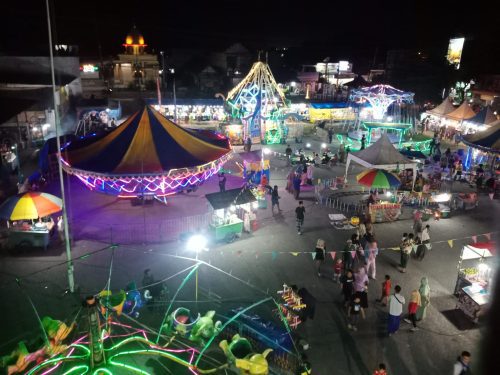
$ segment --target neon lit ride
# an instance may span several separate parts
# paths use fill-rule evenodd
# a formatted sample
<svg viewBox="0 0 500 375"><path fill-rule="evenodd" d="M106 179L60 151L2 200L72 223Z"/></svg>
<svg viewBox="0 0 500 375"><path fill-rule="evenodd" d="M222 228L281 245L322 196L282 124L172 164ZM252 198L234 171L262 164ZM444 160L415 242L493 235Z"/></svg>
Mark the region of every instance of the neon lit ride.
<svg viewBox="0 0 500 375"><path fill-rule="evenodd" d="M282 109L287 105L284 93L277 84L267 63L259 61L254 63L250 71L244 79L228 93L226 101L231 108L233 118L239 118L244 126L244 139L251 138L254 143L260 143L269 144L286 142L287 130L284 121Z"/></svg>
<svg viewBox="0 0 500 375"><path fill-rule="evenodd" d="M80 181L91 190L113 195L123 198L131 198L147 196L165 197L184 190L193 190L221 169L224 164L231 156L231 146L227 137L209 131L185 129L172 122L150 107L146 107L131 116L120 126L101 138L83 139L71 143L63 150L62 165L67 173L77 176Z"/></svg>
<svg viewBox="0 0 500 375"><path fill-rule="evenodd" d="M390 105L395 102L398 103L405 103L409 104L413 103L414 92L405 92L388 85L374 85L374 86L355 89L351 90L350 100L354 102L363 102L368 101L371 106L373 120L378 121L383 119Z"/></svg>

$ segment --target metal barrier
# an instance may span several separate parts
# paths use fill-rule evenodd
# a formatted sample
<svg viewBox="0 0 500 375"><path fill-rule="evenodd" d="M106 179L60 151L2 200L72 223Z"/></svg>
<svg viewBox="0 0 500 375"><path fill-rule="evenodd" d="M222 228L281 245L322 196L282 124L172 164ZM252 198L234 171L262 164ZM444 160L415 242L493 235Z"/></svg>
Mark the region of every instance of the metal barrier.
<svg viewBox="0 0 500 375"><path fill-rule="evenodd" d="M202 214L155 222L124 224L115 224L99 226L93 226L86 223L84 225L73 223L74 240L89 239L112 243L128 244L147 243L157 243L174 240L178 239L181 234L187 232L197 232L207 229L211 218L211 213Z"/></svg>

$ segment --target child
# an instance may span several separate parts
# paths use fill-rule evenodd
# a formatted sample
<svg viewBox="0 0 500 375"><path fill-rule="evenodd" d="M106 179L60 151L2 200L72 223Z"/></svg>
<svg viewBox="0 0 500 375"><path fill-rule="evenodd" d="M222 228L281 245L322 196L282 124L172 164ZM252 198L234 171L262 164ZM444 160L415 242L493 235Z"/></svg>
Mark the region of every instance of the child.
<svg viewBox="0 0 500 375"><path fill-rule="evenodd" d="M378 302L382 302L382 305L386 307L392 286L390 275L385 275L385 279L383 283L382 284L382 293L381 298L376 301Z"/></svg>
<svg viewBox="0 0 500 375"><path fill-rule="evenodd" d="M378 369L374 371L373 375L387 375L386 368L386 367L384 363L380 363Z"/></svg>
<svg viewBox="0 0 500 375"><path fill-rule="evenodd" d="M337 258L335 263L334 266L334 270L333 281L337 283L341 282L340 281L340 278L343 267L343 263L341 257Z"/></svg>
<svg viewBox="0 0 500 375"><path fill-rule="evenodd" d="M411 294L411 297L410 302L408 308L408 318L405 318L404 321L409 324L411 324L414 326L409 330L412 332L416 332L414 331L418 330L416 323L416 313L418 309L421 305L421 298L420 294L418 290L413 290Z"/></svg>
<svg viewBox="0 0 500 375"><path fill-rule="evenodd" d="M348 319L349 323L348 324L348 328L354 330L352 331L357 331L357 323L359 319L359 315L361 314L362 318L365 319L365 313L363 308L361 304L361 300L357 295L352 301L349 306L347 314Z"/></svg>

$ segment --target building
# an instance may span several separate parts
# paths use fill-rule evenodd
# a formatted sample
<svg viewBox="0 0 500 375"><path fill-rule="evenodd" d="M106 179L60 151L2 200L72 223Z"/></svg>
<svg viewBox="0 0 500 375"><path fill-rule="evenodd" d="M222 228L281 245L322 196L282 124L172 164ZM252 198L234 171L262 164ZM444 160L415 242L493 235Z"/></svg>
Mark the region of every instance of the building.
<svg viewBox="0 0 500 375"><path fill-rule="evenodd" d="M471 89L472 95L472 100L477 103L484 105L491 105L496 111L500 111L500 75L481 75L476 81L475 86Z"/></svg>
<svg viewBox="0 0 500 375"><path fill-rule="evenodd" d="M143 36L134 25L130 32L126 37L123 45L124 49L123 53L118 55L113 61L114 68L113 71L113 88L138 88L143 90L148 89L152 89L156 85L156 81L159 75L160 65L156 54L151 54L146 52L147 45Z"/></svg>
<svg viewBox="0 0 500 375"><path fill-rule="evenodd" d="M38 145L55 133L55 118L53 108L52 78L50 67L50 60L48 56L0 56L0 112L1 144L16 143L25 148ZM54 66L56 85L56 102L63 132L70 129L73 124L65 121L65 116L73 103L82 93L79 70L78 49L74 46L60 46L55 46Z"/></svg>
<svg viewBox="0 0 500 375"><path fill-rule="evenodd" d="M302 65L302 71L297 73L297 77L300 83L300 87L299 91L303 93L306 97L306 99L334 99L340 93L339 89L344 85L354 80L356 76L352 71L353 64L347 61L342 61L331 63L327 61L323 61L313 65Z"/></svg>

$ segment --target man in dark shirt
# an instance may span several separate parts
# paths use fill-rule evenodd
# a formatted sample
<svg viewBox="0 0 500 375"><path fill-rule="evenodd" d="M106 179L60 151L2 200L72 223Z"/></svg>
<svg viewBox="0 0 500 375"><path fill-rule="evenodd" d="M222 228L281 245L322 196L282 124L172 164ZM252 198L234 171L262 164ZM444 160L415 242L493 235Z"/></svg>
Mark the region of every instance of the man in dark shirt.
<svg viewBox="0 0 500 375"><path fill-rule="evenodd" d="M296 216L297 230L299 235L303 234L302 233L302 228L304 220L305 214L305 208L303 205L303 201L299 201L299 205L295 210Z"/></svg>
<svg viewBox="0 0 500 375"><path fill-rule="evenodd" d="M218 175L219 179L219 184L220 192L225 192L226 178L224 173L222 171L222 173Z"/></svg>

